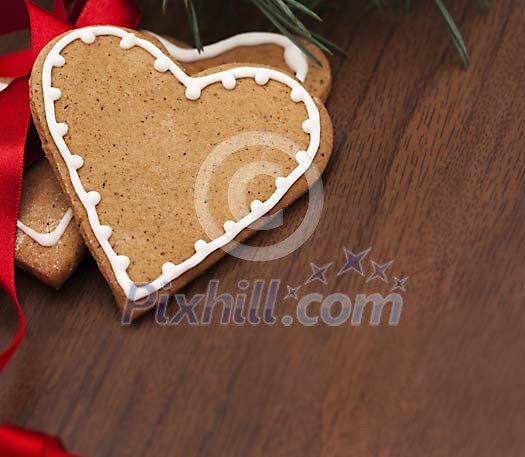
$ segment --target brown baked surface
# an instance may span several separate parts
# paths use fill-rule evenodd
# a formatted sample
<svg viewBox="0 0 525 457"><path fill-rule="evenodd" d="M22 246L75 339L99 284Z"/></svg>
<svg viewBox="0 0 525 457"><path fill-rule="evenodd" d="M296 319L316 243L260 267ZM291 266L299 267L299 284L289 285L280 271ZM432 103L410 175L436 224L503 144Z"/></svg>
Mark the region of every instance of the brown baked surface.
<svg viewBox="0 0 525 457"><path fill-rule="evenodd" d="M190 102L185 96L185 88L171 73L159 73L153 67L154 57L139 47L122 51L117 37L101 36L90 46L76 40L62 51L67 65L53 69L53 86L61 89L63 95L55 104L57 121L70 125L65 140L71 150L83 157L85 165L78 171L85 190L97 190L102 196L97 210L101 223L113 228L110 243L116 252L132 259L127 273L134 282L149 282L161 274L161 267L166 262L178 263L194 254L194 242L200 239L209 240L196 215L194 196L196 178L201 164L216 145L240 133L250 131L270 131L294 142L298 149L306 149L310 137L300 129L307 113L304 104L291 102L288 87L271 80L266 86L258 86L253 79L239 79L235 89L229 92L219 83L204 89L199 100ZM286 153L271 147L249 146L238 150L214 170L207 204L218 225L229 219L238 220L231 214L246 207L254 197L263 201L275 191L274 177L260 176L250 181L247 188L249 197L238 201L239 208L230 208L226 194L232 177L241 167L261 160L278 164L284 176L297 165ZM41 82L43 60L58 38L44 49L37 60L31 78L31 109L46 153L72 206L83 237L111 288L120 307L125 304L125 297L106 256L92 232L84 207L74 192L66 166L50 135L45 118ZM319 101L322 124L322 139L315 163L321 173L326 166L332 149L332 127L328 114ZM222 257L225 252L217 251L199 265L174 281L169 290L172 294ZM305 192L308 187L303 177L282 201L280 207L286 206ZM253 232L247 230L238 237L243 240Z"/></svg>
<svg viewBox="0 0 525 457"><path fill-rule="evenodd" d="M276 68L293 76L293 73L285 62L283 48L277 45L271 44L254 46L241 46L226 52L218 56L194 62L185 62L182 64L188 73L192 75L212 67L235 63L237 64L246 63L267 65ZM309 60L308 72L304 84L311 95L316 97L323 101L326 101L331 90L332 80L330 64L325 54L316 46L298 37L297 39L318 59L321 65ZM166 35L164 38L180 47L190 48L189 44Z"/></svg>
<svg viewBox="0 0 525 457"><path fill-rule="evenodd" d="M34 275L43 282L55 288L59 289L75 269L86 252L85 247L74 220L72 220L57 245L48 247L41 245L21 230L17 230L15 249L15 258L17 265ZM19 218L24 224L38 232L44 233L53 231L59 223L70 206L47 160L41 159L25 171L24 175Z"/></svg>

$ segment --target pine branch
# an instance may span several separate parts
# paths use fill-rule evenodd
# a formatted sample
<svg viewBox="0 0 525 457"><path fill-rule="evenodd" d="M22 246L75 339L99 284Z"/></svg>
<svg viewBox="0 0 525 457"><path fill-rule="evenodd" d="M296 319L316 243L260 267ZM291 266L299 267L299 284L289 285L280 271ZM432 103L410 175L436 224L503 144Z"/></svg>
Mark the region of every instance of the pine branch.
<svg viewBox="0 0 525 457"><path fill-rule="evenodd" d="M315 10L323 0L245 0L259 10L276 29L296 44L314 62L319 63L315 56L296 38L299 37L317 46L327 53L332 54L333 50L345 54L344 50L328 40L308 29L297 15L303 15L318 22L322 20ZM454 45L465 67L469 66L469 54L463 38L451 15L442 0L434 0L440 14L445 22ZM193 34L195 47L202 50L202 43L200 35L198 16L195 0L183 0L189 24ZM413 0L370 0L370 6L384 8L394 3L398 6L401 2L407 10L411 8ZM489 0L475 0L476 4L480 10L485 11L489 8ZM142 5L144 12L151 0L139 0ZM169 0L161 0L163 12L168 6Z"/></svg>

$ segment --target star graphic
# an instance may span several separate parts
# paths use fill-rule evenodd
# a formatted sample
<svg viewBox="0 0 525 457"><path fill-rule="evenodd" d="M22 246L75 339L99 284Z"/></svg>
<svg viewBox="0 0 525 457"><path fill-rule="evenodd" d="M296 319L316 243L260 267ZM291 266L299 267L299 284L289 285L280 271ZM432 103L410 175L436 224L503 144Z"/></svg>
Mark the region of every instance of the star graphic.
<svg viewBox="0 0 525 457"><path fill-rule="evenodd" d="M406 292L405 283L407 282L408 278L408 277L401 279L394 276L394 285L391 290L392 291L396 290L400 290L404 292Z"/></svg>
<svg viewBox="0 0 525 457"><path fill-rule="evenodd" d="M361 264L362 260L366 257L371 250L371 247L357 254L355 254L351 251L343 247L345 258L345 264L337 274L337 276L341 275L345 273L350 270L352 270L363 276L364 276L363 268Z"/></svg>
<svg viewBox="0 0 525 457"><path fill-rule="evenodd" d="M381 279L383 282L387 282L388 280L386 273L386 270L390 267L393 262L392 260L390 261L385 263L381 265L373 261L371 261L372 267L373 267L373 271L371 275L367 278L366 282L368 282L377 278Z"/></svg>
<svg viewBox="0 0 525 457"><path fill-rule="evenodd" d="M293 298L297 300L298 298L298 297L297 293L301 286L296 287L294 288L288 285L287 286L287 293L283 300L285 300L289 298Z"/></svg>
<svg viewBox="0 0 525 457"><path fill-rule="evenodd" d="M333 262L329 262L331 263L325 265L321 267L319 267L313 263L310 263L311 268L312 270L312 274L308 279L305 284L307 284L314 281L319 281L326 285L327 283L327 279L326 281L325 275L328 269L329 269Z"/></svg>

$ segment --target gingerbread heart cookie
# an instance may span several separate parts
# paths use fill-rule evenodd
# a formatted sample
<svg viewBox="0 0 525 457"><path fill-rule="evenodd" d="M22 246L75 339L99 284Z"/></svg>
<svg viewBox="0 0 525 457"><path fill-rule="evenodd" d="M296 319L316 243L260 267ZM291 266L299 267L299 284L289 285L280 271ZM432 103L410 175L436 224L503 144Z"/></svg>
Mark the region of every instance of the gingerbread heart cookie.
<svg viewBox="0 0 525 457"><path fill-rule="evenodd" d="M301 84L288 75L271 68L246 66L208 71L206 75L189 76L165 53L140 33L110 26L98 26L72 30L49 43L37 59L31 77L31 110L45 151L71 204L83 237L109 284L120 308L129 300L140 300L162 289L173 293L224 255L223 249L233 240L242 240L251 234L250 226L264 216L296 199L307 190L304 174L311 169L324 170L332 149L332 129L329 117L322 104L311 97Z"/></svg>
<svg viewBox="0 0 525 457"><path fill-rule="evenodd" d="M183 42L170 37L163 37L149 31L145 32L158 39L175 60L182 63L186 71L191 75L198 73L208 68L225 64L251 63L270 66L294 75L299 81L303 82L310 94L324 101L328 98L331 88L331 71L329 62L324 53L316 46L298 37L297 39L317 58L321 65L312 61L287 37L278 33L252 32L239 34L204 47L202 51L192 48Z"/></svg>
<svg viewBox="0 0 525 457"><path fill-rule="evenodd" d="M75 223L72 219L72 210L68 207L68 202L47 160L42 159L28 169L24 174L23 186L15 248L15 260L19 266L34 275L43 282L58 289L76 268L86 252L85 246Z"/></svg>

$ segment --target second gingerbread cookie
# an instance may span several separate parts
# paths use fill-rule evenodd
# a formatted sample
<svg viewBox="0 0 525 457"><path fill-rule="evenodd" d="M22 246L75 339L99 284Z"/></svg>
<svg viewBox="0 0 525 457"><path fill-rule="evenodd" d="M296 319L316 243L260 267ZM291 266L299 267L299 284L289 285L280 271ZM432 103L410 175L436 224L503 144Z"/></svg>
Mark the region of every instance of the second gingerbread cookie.
<svg viewBox="0 0 525 457"><path fill-rule="evenodd" d="M293 75L304 84L310 94L324 101L328 98L331 88L331 70L329 62L324 53L318 47L301 39L297 38L319 62L319 64L312 61L288 38L282 34L263 32L252 32L239 34L207 46L201 51L190 47L185 43L170 37L163 37L148 31L147 33L158 39L174 59L182 63L190 75L198 73L211 67L227 64L235 64L246 63L272 66Z"/></svg>

